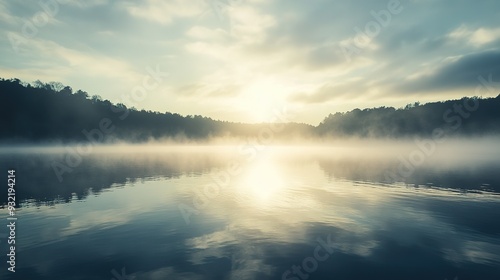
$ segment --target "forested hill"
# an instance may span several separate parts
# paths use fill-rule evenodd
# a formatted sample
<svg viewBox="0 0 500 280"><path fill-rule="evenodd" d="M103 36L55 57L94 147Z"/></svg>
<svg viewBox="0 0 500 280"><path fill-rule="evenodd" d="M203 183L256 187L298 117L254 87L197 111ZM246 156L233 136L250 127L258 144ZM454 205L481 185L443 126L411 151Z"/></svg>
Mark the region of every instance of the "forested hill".
<svg viewBox="0 0 500 280"><path fill-rule="evenodd" d="M17 79L0 79L0 142L46 142L57 141L68 142L94 140L98 142L121 140L137 142L170 137L180 140L193 139L202 139L210 137L249 137L261 134L262 138L269 140L273 137L290 138L312 133L314 127L306 124L289 123L270 126L269 124L245 124L214 120L210 118L199 116L182 116L178 114L168 112L162 113L128 108L122 104L114 104L107 100L103 100L97 95L90 97L88 93L80 90L73 92L72 88L58 83L42 83L38 81L32 85L24 83Z"/></svg>
<svg viewBox="0 0 500 280"><path fill-rule="evenodd" d="M337 113L329 116L317 127L305 124L292 123L276 125L264 124L245 124L214 120L210 118L199 116L184 116L168 112L162 113L128 108L122 104L114 104L95 95L91 97L86 92L79 90L74 92L70 87L57 83L47 83L35 82L32 86L17 79L0 79L0 142L42 142L59 141L66 142L91 140L100 142L118 140L137 142L168 137L180 139L201 139L221 136L275 138L289 139L303 137L347 137L351 136L393 138L418 136L429 137L434 133L441 132L450 136L471 136L491 134L500 134L500 95L495 98L466 98L422 105L417 103L398 109L387 107L360 110L356 109L346 113Z"/></svg>
<svg viewBox="0 0 500 280"><path fill-rule="evenodd" d="M443 134L443 136L482 136L492 134L500 134L500 94L495 98L480 98L476 97L430 103L422 105L418 102L399 109L384 107L360 110L356 109L346 113L339 113L331 114L316 128L316 132L321 136L333 134L339 136L343 135L365 137L388 137L393 138L418 136L423 137L431 137L435 134Z"/></svg>

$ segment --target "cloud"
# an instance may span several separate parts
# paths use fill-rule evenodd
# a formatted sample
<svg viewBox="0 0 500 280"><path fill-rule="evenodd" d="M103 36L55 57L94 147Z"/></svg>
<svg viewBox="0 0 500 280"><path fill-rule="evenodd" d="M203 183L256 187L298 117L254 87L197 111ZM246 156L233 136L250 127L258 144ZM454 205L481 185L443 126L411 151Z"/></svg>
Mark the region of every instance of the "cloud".
<svg viewBox="0 0 500 280"><path fill-rule="evenodd" d="M471 88L476 86L479 82L478 77L480 76L487 77L491 75L498 78L500 75L500 50L490 50L490 51L468 54L456 57L449 57L436 65L434 69L429 69L425 73L420 75L415 79L405 81L399 85L399 89L408 92L432 92L464 88Z"/></svg>
<svg viewBox="0 0 500 280"><path fill-rule="evenodd" d="M222 40L226 39L228 35L226 30L219 28L212 29L202 26L197 25L189 29L186 33L187 36L193 38L193 39L206 40Z"/></svg>
<svg viewBox="0 0 500 280"><path fill-rule="evenodd" d="M0 22L3 22L12 25L19 23L20 21L18 17L11 15L7 7L7 3L3 2L0 2Z"/></svg>
<svg viewBox="0 0 500 280"><path fill-rule="evenodd" d="M304 51L304 55L301 62L305 64L308 70L323 70L326 68L335 67L346 63L346 57L342 51L341 46L337 44L330 44L326 45L312 48L310 50Z"/></svg>
<svg viewBox="0 0 500 280"><path fill-rule="evenodd" d="M270 15L261 12L255 8L248 6L236 6L231 9L230 13L231 23L231 33L235 38L242 43L249 43L254 44L262 41L265 37L265 33L267 29L275 25L276 21L274 17Z"/></svg>
<svg viewBox="0 0 500 280"><path fill-rule="evenodd" d="M500 28L483 28L483 27L473 30L464 25L462 25L447 35L447 37L453 40L456 40L468 43L475 47L481 47L490 43L500 40Z"/></svg>
<svg viewBox="0 0 500 280"><path fill-rule="evenodd" d="M175 18L184 18L200 16L207 8L207 6L205 2L201 0L194 0L190 1L176 0L167 1L155 0L144 0L141 4L137 4L137 2L129 2L125 4L125 9L133 16L155 22L162 24L170 24Z"/></svg>
<svg viewBox="0 0 500 280"><path fill-rule="evenodd" d="M177 95L184 99L191 99L200 100L200 98L221 98L234 96L238 94L242 87L241 85L233 84L228 84L224 83L214 84L205 83L205 84L200 83L198 84L191 84L179 87L175 91L176 95Z"/></svg>
<svg viewBox="0 0 500 280"><path fill-rule="evenodd" d="M245 108L274 100L292 106L307 106L307 120L312 123L318 122L335 109L334 104L351 104L349 108L387 105L402 106L417 100L424 102L459 96L477 82L477 76L485 73L498 74L496 49L500 40L500 19L497 14L499 1L463 2L459 4L451 0L433 1L401 1L405 9L393 18L368 45L348 60L340 46L351 43L357 34L356 28L364 29L367 23L374 20L373 13L386 9L388 0L364 1L360 0L344 1L317 0L312 3L293 0L223 0L163 1L159 0L121 1L92 0L88 1L64 0L49 24L39 27L36 35L21 46L27 51L14 53L8 35L22 36L23 24L43 9L38 5L29 5L19 1L0 2L0 46L2 61L0 76L15 77L29 81L40 79L47 81L56 80L69 85L82 88L116 102L133 81L139 79L145 68L159 64L173 76L168 82L168 91L162 89L151 93L150 99L141 104L142 109L206 115L218 119L233 120L234 111L255 117L259 112L254 108ZM193 99L210 106L194 105ZM234 120L245 121L244 117Z"/></svg>
<svg viewBox="0 0 500 280"><path fill-rule="evenodd" d="M45 67L50 67L50 60L54 60L58 62L58 66L68 70L73 69L78 69L83 75L106 76L111 78L126 79L133 79L135 76L135 72L127 62L98 54L87 53L62 46L55 42L41 39L33 39L29 46L28 52L43 56L48 60L38 60L38 63L31 64L33 68L43 67L47 70ZM68 71L70 74L72 71Z"/></svg>
<svg viewBox="0 0 500 280"><path fill-rule="evenodd" d="M328 102L339 98L344 97L347 95L351 95L354 88L356 88L353 83L347 83L333 84L327 83L318 88L316 91L311 94L303 93L297 93L290 96L290 100L295 102L311 104Z"/></svg>
<svg viewBox="0 0 500 280"><path fill-rule="evenodd" d="M73 0L58 0L56 1L64 5L70 5L75 6L81 8L86 8L98 6L102 6L107 4L111 1L107 0L89 0L85 1Z"/></svg>

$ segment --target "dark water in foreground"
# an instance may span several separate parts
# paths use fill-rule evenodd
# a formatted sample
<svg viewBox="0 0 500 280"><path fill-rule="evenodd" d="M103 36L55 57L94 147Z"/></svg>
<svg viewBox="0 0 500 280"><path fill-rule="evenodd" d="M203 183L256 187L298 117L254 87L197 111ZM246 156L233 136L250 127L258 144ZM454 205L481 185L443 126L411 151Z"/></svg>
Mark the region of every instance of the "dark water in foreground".
<svg viewBox="0 0 500 280"><path fill-rule="evenodd" d="M404 163L411 150L388 155L378 149L371 151L354 148L270 148L254 149L185 147L143 150L127 148L117 151L102 149L73 162L60 182L53 169L54 162L64 164L68 154L52 150L4 151L0 156L1 175L7 178L7 169L16 168L16 199L22 203L17 210L16 235L16 273L7 272L7 209L0 209L0 250L0 279L134 279L138 280L155 279L424 279L500 279L500 158L497 152L468 152L426 155L424 162ZM4 186L0 197L5 206L8 188Z"/></svg>

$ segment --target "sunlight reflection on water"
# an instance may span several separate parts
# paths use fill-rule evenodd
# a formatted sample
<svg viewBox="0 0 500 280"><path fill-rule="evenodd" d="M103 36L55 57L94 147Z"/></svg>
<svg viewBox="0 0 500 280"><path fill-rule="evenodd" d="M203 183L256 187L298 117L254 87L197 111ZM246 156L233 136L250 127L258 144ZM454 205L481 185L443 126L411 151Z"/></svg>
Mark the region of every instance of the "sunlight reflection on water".
<svg viewBox="0 0 500 280"><path fill-rule="evenodd" d="M18 236L19 272L27 279L68 279L76 275L93 279L110 279L109 270L124 268L138 279L172 278L205 279L239 278L281 279L282 273L308 256L317 239L332 235L334 253L313 275L316 280L332 276L354 279L443 279L451 273L458 275L476 275L471 279L491 279L500 272L500 227L498 222L500 207L497 170L500 165L494 161L469 160L467 165L458 162L442 167L440 158L432 158L402 182L384 182L380 174L398 162L388 155L380 156L376 149L340 155L341 149L311 149L294 152L294 148L275 147L261 152L252 158L230 152L226 146L214 150L194 149L167 150L160 152L101 152L90 155L60 183L54 177L49 162L63 158L57 153L19 154L3 154L0 162L14 164L19 175L18 196L23 202L18 212L20 222ZM227 170L228 161L237 159L239 172L223 178L220 172ZM204 187L215 183L218 178L228 184L207 196ZM178 205L187 205L194 209L187 224ZM2 209L0 220L7 216Z"/></svg>

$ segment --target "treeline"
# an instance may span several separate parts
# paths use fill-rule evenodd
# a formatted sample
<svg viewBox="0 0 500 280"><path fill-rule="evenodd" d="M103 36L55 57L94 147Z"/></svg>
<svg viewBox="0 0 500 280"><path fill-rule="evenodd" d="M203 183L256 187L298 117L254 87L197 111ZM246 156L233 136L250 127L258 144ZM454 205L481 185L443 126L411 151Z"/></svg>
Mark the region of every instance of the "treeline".
<svg viewBox="0 0 500 280"><path fill-rule="evenodd" d="M399 109L391 107L384 107L360 110L356 109L346 113L339 113L331 114L316 128L317 134L323 136L327 135L386 138L417 137L431 137L437 134L441 137L446 136L481 136L500 133L500 94L495 98L465 97L459 100L452 100L440 102L429 103L422 105L418 102Z"/></svg>
<svg viewBox="0 0 500 280"><path fill-rule="evenodd" d="M193 116L182 116L176 113L164 113L128 108L123 104L114 104L96 95L90 96L87 92L80 90L75 91L70 87L57 82L45 83L37 81L32 84L25 83L17 79L0 79L0 141L7 142L48 142L53 141L74 142L90 140L100 142L119 140L134 142L139 142L170 137L180 140L193 139L203 139L211 137L234 137L259 136L267 140L274 137L289 138L311 133L314 127L306 124L290 123L276 125L262 124L245 124L214 120L210 118L197 115Z"/></svg>
<svg viewBox="0 0 500 280"><path fill-rule="evenodd" d="M0 79L0 142L38 142L61 141L66 142L91 140L100 142L118 140L138 142L169 137L179 139L203 139L211 137L257 137L268 140L272 138L290 139L304 137L350 137L377 137L392 138L418 136L431 136L438 128L448 135L461 135L468 136L500 133L500 95L495 98L466 98L422 105L416 103L399 109L384 107L362 110L358 109L345 113L331 114L316 127L310 125L297 123L275 124L246 124L215 120L201 116L185 116L168 112L164 113L128 108L123 104L114 104L96 95L90 96L87 92L80 90L75 91L70 87L56 82L48 83L36 82L32 84L25 83L17 79Z"/></svg>

